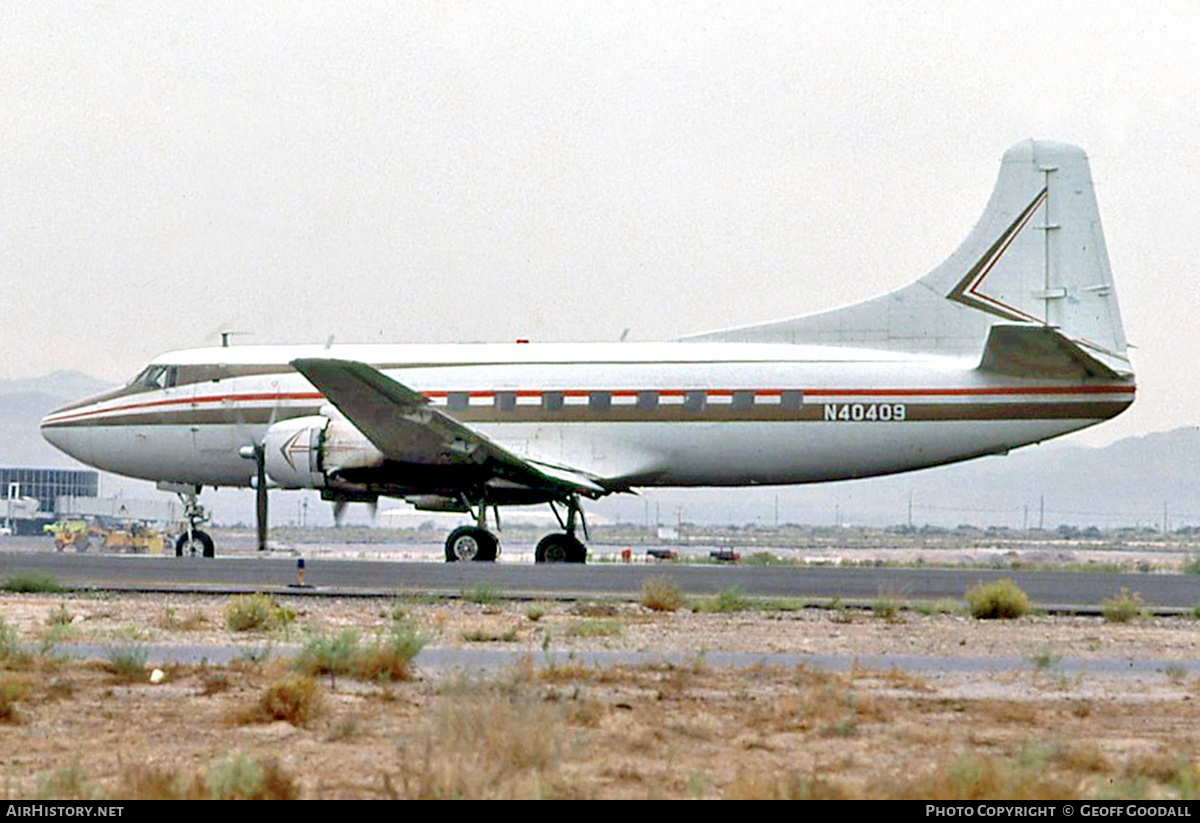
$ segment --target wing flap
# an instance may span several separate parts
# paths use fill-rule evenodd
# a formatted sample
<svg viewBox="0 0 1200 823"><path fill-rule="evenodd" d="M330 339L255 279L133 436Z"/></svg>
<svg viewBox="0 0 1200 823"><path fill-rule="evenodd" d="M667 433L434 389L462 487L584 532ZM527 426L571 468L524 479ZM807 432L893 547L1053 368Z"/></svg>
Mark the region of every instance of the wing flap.
<svg viewBox="0 0 1200 823"><path fill-rule="evenodd" d="M609 491L587 475L571 469L535 463L517 456L479 432L431 406L427 398L365 363L337 359L307 358L292 361L291 365L304 376L357 428L389 459L406 463L449 465L458 464L491 464L497 476L527 485L596 497Z"/></svg>

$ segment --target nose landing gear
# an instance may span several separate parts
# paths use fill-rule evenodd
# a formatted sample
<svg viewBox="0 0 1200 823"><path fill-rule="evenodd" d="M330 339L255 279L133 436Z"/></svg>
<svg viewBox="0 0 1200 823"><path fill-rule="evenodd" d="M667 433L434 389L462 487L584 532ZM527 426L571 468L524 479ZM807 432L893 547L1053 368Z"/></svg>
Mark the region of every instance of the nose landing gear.
<svg viewBox="0 0 1200 823"><path fill-rule="evenodd" d="M198 503L199 487L188 486L182 490L174 489L184 506L184 517L187 522L186 530L178 537L175 546L175 556L200 556L208 558L214 557L214 542L208 534L197 527L209 521L205 508Z"/></svg>

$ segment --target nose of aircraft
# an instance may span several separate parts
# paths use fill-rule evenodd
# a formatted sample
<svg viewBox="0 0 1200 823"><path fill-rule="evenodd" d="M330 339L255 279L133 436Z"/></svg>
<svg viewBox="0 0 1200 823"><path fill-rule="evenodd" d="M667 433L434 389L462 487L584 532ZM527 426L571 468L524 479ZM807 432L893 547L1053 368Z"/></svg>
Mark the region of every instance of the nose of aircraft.
<svg viewBox="0 0 1200 823"><path fill-rule="evenodd" d="M42 417L42 437L46 438L49 444L53 446L60 451L72 456L76 456L71 450L71 436L70 429L52 426L47 421L47 417Z"/></svg>
<svg viewBox="0 0 1200 823"><path fill-rule="evenodd" d="M43 437L53 446L68 455L85 463L89 463L87 429L64 426L56 423L54 419L55 413L51 413L41 420L40 429Z"/></svg>

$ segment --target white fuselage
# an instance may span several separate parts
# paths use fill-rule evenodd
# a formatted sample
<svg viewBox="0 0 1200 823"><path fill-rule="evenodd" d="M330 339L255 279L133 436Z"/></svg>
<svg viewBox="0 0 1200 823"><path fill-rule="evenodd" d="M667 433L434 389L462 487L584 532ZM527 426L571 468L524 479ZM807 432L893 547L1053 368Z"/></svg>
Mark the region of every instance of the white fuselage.
<svg viewBox="0 0 1200 823"><path fill-rule="evenodd" d="M1008 450L1086 427L1118 414L1134 399L1132 380L1065 381L1006 377L977 369L977 362L955 357L785 344L654 343L650 344L475 344L380 346L251 346L176 352L157 358L152 367L167 367L144 382L54 411L41 422L45 437L56 446L91 466L132 477L209 486L247 486L255 469L238 450L263 438L271 424L295 417L336 414L312 385L287 364L298 357L337 357L369 363L523 459L576 469L619 486L720 486L805 483L900 472Z"/></svg>

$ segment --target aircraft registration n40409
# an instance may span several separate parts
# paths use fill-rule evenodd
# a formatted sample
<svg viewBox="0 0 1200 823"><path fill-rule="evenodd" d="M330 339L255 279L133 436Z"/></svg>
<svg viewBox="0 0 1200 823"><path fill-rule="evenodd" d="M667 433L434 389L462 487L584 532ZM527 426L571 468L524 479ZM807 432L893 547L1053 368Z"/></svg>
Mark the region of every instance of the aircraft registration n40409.
<svg viewBox="0 0 1200 823"><path fill-rule="evenodd" d="M127 476L149 479L185 497L188 523L176 553L214 554L197 497L204 486L251 486L257 488L259 545L265 548L268 489L317 489L336 505L398 496L420 509L471 512L477 525L458 528L446 540L446 560L495 560L500 541L488 527L488 511L504 505L550 503L563 528L537 543L537 561L584 562L582 500L652 486L731 486L808 483L889 474L994 454L1077 430L1116 416L1133 401L1135 388L1086 155L1075 146L1030 139L1006 151L993 195L969 237L941 266L906 288L841 309L657 343L244 346L176 351L157 358L125 387L54 410L41 423L47 440L84 463Z"/></svg>

